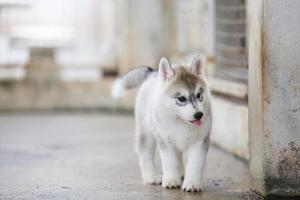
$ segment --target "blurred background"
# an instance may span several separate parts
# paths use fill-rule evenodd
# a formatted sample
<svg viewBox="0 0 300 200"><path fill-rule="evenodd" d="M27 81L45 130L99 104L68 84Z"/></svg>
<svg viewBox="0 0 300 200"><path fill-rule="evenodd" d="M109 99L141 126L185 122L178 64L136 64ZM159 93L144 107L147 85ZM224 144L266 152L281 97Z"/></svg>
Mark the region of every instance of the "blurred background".
<svg viewBox="0 0 300 200"><path fill-rule="evenodd" d="M296 50L300 48L297 34L299 30L299 1L223 0L0 0L0 199L190 199L200 199L199 195L189 196L179 190L165 190L158 187L142 185L138 163L133 146L134 123L133 108L137 89L131 90L123 99L112 99L110 93L113 81L132 68L142 65L148 65L156 68L161 57L168 57L172 63L190 65L195 55L202 54L207 57L206 74L212 94L213 123L211 133L211 142L204 174L204 192L200 194L201 199L255 199L253 192L243 194L250 188L257 193L288 195L299 194L299 142L297 121L299 117L299 70ZM252 155L250 165L251 176L249 180L248 88L248 32L250 32L250 109L251 150Z"/></svg>
<svg viewBox="0 0 300 200"><path fill-rule="evenodd" d="M173 62L188 64L195 55L200 53L207 56L208 63L206 71L213 95L214 121L213 134L214 141L227 150L243 158L248 160L247 77L247 47L246 24L246 7L245 0L189 0L185 1L177 0L55 0L48 1L41 0L0 0L0 111L5 113L19 111L49 110L54 111L115 111L132 111L134 101L135 91L131 92L128 97L120 100L112 100L110 96L111 84L116 77L123 74L131 68L141 65L148 65L156 68L161 57L166 56Z"/></svg>
<svg viewBox="0 0 300 200"><path fill-rule="evenodd" d="M157 68L161 56L168 57L173 63L190 64L195 55L202 54L207 57L206 73L212 93L213 122L212 135L213 145L247 162L249 157L248 142L248 99L247 80L248 74L246 22L246 0L82 0L0 0L0 187L0 197L12 199L19 197L30 199L53 199L57 190L63 195L74 187L79 194L91 185L95 192L107 192L111 188L118 187L118 195L126 181L136 185L132 189L141 187L136 157L133 151L133 107L136 90L131 90L125 98L115 100L110 97L110 92L113 81L133 67L147 65ZM248 166L213 148L209 156L208 182L213 188L236 183L235 189L242 187L239 181L248 184ZM117 174L120 179L113 187L109 180ZM61 195L55 197L64 200Z"/></svg>

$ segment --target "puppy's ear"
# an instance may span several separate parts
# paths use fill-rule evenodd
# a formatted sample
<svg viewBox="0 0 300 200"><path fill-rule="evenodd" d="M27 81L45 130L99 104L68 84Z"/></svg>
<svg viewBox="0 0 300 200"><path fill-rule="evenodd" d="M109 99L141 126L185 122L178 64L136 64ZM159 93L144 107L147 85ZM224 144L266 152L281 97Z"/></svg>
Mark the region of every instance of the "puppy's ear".
<svg viewBox="0 0 300 200"><path fill-rule="evenodd" d="M160 75L161 80L165 81L169 80L175 75L174 71L171 66L169 61L164 57L162 58L161 59L159 65L159 77Z"/></svg>
<svg viewBox="0 0 300 200"><path fill-rule="evenodd" d="M200 56L198 56L192 61L191 68L191 72L198 76L204 76L205 74L205 61L204 57Z"/></svg>

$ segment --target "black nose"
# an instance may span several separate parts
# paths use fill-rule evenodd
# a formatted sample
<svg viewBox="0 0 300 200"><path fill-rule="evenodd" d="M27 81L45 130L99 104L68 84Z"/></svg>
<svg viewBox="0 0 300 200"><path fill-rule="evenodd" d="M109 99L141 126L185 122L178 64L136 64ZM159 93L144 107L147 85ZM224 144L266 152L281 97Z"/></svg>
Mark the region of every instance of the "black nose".
<svg viewBox="0 0 300 200"><path fill-rule="evenodd" d="M197 112L194 114L194 118L198 120L200 120L203 116L203 112L199 111L201 112Z"/></svg>

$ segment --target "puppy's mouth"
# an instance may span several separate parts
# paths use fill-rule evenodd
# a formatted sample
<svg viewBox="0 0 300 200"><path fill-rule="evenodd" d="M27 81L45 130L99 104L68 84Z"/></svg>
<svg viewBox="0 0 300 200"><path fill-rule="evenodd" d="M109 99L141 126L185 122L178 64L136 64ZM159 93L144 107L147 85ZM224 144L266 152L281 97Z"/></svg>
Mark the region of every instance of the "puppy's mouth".
<svg viewBox="0 0 300 200"><path fill-rule="evenodd" d="M202 123L201 119L197 119L189 122L193 123L192 124L198 127L200 127Z"/></svg>

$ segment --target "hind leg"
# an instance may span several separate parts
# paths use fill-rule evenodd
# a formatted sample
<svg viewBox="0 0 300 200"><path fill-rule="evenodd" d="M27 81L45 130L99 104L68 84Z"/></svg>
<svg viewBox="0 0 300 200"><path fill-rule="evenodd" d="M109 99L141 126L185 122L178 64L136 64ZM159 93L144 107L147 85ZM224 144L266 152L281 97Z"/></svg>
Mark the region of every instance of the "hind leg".
<svg viewBox="0 0 300 200"><path fill-rule="evenodd" d="M155 159L156 141L153 135L151 134L145 134L144 132L137 130L136 135L136 150L138 155L140 167L143 179L146 184L161 184L162 179L160 175L158 175L155 166Z"/></svg>

